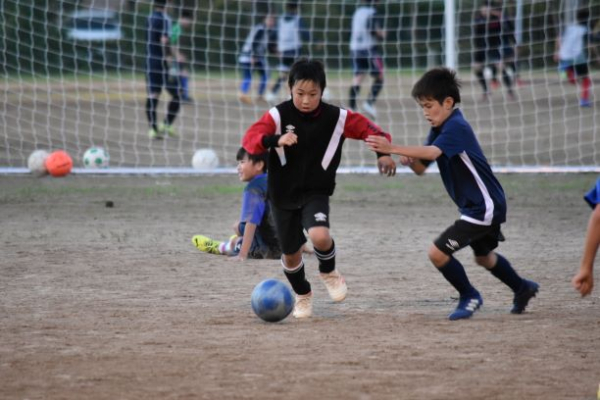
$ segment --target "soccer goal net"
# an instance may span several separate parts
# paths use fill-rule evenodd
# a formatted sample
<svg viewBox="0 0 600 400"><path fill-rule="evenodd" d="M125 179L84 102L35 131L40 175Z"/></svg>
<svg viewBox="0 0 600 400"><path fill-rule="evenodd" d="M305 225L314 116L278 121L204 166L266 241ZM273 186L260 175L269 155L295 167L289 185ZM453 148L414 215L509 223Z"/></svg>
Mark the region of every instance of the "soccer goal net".
<svg viewBox="0 0 600 400"><path fill-rule="evenodd" d="M153 10L152 1L110 0L4 0L0 2L0 65L2 69L0 126L0 168L10 171L25 168L31 151L64 149L73 157L75 167L83 167L82 156L89 147L103 147L110 155L110 169L189 169L195 150L210 148L218 154L221 167L235 167L235 156L245 130L275 103L290 97L286 82L276 94L271 92L280 74L277 33L294 26L290 17L279 20L289 10L285 0L259 1L169 0L165 12L171 20L170 45L180 52L178 68L169 72L180 83L187 72L187 100L182 100L171 129L161 140L149 137L146 70L148 18ZM326 65L328 83L327 102L349 108L354 75L353 59L350 49L353 16L358 7L374 7L386 37L378 45L383 66L383 85L375 101L368 104L374 81L368 70L356 95L356 109L371 117L400 144L421 144L430 129L410 93L413 84L427 68L443 65L456 69L462 82L462 110L472 125L491 164L496 168L546 170L561 169L590 170L600 163L600 147L598 90L593 83L598 58L597 43L600 2L579 0L409 0L403 1L301 0L296 11L301 21L302 56L321 59ZM241 93L244 69L239 57L256 24L265 23L268 12L274 15L273 31L269 30L266 60L268 79L264 93L259 93L261 77L255 72L247 93ZM590 81L577 67L574 73L559 69L557 39L564 36L571 26L581 27L583 44L566 37L560 43L572 43L564 54L584 54L583 65L588 65ZM347 141L341 166L350 168L373 167L375 158L362 142ZM162 122L168 112L170 94L163 90L157 106L157 123ZM582 20L581 9L588 13ZM373 22L367 30L376 30Z"/></svg>

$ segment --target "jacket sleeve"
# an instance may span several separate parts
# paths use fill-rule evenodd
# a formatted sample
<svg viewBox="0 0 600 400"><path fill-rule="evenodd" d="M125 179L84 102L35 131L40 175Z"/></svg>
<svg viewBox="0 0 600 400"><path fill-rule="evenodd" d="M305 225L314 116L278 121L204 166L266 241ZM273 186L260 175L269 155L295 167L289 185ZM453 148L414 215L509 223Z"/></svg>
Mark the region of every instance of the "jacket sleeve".
<svg viewBox="0 0 600 400"><path fill-rule="evenodd" d="M369 136L373 135L385 137L391 144L391 136L389 133L385 132L377 125L362 115L358 113L347 110L347 114L344 131L344 137L359 140L364 140ZM378 158L384 156L389 156L389 154L376 152Z"/></svg>
<svg viewBox="0 0 600 400"><path fill-rule="evenodd" d="M277 142L280 135L276 135L277 126L270 113L267 112L247 130L242 140L242 145L247 152L251 154L260 154L272 147L277 147Z"/></svg>
<svg viewBox="0 0 600 400"><path fill-rule="evenodd" d="M344 137L359 140L364 140L369 136L374 135L386 137L391 143L391 135L383 131L380 127L362 115L358 113L348 110L344 130Z"/></svg>

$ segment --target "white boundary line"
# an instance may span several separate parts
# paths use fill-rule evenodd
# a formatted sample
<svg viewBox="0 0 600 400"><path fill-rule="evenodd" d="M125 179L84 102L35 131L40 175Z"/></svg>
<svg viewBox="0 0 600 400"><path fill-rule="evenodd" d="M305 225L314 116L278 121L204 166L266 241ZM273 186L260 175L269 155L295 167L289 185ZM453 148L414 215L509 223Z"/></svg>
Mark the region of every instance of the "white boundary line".
<svg viewBox="0 0 600 400"><path fill-rule="evenodd" d="M237 168L227 168L201 169L187 168L157 167L146 167L142 168L126 167L112 167L104 169L73 168L72 174L79 175L206 175L237 174ZM498 166L492 168L495 173L505 174L518 173L529 174L542 173L546 174L555 173L600 173L600 166L526 166L516 167ZM378 169L374 167L339 167L338 172L344 174L378 174ZM6 167L0 167L0 175L17 175L29 174L28 168ZM397 171L398 174L413 173L408 167L400 167ZM433 165L426 171L436 173L438 173L437 166Z"/></svg>

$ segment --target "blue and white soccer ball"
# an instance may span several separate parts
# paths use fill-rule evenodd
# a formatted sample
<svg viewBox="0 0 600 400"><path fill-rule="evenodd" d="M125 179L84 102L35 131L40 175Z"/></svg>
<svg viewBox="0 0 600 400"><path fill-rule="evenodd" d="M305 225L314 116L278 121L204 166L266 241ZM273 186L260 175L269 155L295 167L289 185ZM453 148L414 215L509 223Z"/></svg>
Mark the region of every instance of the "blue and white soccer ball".
<svg viewBox="0 0 600 400"><path fill-rule="evenodd" d="M100 147L91 147L84 153L83 160L83 164L85 168L93 169L102 168L108 168L110 159L108 152L104 148Z"/></svg>
<svg viewBox="0 0 600 400"><path fill-rule="evenodd" d="M270 322L277 322L286 318L292 312L294 305L294 298L289 288L282 282L276 279L267 279L256 285L252 293L251 300L252 308L256 315L265 321Z"/></svg>

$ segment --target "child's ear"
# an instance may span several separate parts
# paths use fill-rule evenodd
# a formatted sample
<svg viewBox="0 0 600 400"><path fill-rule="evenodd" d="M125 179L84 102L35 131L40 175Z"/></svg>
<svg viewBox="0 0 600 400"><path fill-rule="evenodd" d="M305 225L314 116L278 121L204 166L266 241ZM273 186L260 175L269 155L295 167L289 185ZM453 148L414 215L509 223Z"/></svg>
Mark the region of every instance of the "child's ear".
<svg viewBox="0 0 600 400"><path fill-rule="evenodd" d="M443 102L442 104L445 109L447 110L451 110L454 106L454 99L451 97L446 97Z"/></svg>

